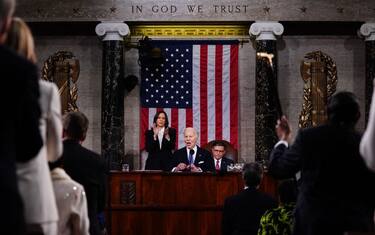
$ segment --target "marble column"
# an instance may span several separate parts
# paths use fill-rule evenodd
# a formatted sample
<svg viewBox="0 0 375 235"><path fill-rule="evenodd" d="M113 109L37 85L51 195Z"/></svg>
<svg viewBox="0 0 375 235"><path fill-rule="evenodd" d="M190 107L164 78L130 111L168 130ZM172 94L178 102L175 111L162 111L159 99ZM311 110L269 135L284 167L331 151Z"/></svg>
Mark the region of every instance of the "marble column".
<svg viewBox="0 0 375 235"><path fill-rule="evenodd" d="M366 66L366 70L365 91L365 120L367 125L372 95L373 89L373 81L375 78L375 23L364 23L360 28L359 33L363 36L365 37L365 46L366 62L365 60Z"/></svg>
<svg viewBox="0 0 375 235"><path fill-rule="evenodd" d="M251 36L255 36L256 58L256 79L255 102L255 161L268 161L270 153L274 145L278 140L276 135L275 128L276 121L282 113L278 94L277 81L277 42L276 36L280 36L283 32L284 29L281 23L275 22L259 22L257 21L251 25L249 32Z"/></svg>
<svg viewBox="0 0 375 235"><path fill-rule="evenodd" d="M124 72L123 37L129 34L129 27L124 23L104 22L98 24L95 30L98 36L102 37L103 47L102 70L102 101L101 108L102 112L101 123L101 147L102 155L107 162L110 169L119 169L121 161L124 156Z"/></svg>

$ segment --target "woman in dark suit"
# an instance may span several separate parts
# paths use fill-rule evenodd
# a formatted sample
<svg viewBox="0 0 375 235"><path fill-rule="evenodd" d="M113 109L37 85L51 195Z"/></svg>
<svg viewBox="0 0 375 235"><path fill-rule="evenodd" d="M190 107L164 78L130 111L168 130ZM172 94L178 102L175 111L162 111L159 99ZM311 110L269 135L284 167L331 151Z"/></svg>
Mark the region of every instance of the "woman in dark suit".
<svg viewBox="0 0 375 235"><path fill-rule="evenodd" d="M167 114L163 111L158 111L155 115L153 121L153 125L151 129L146 131L146 149L149 155L147 159L145 169L148 170L159 170L168 171L170 167L172 152L175 148L176 134L176 129L168 127L169 123Z"/></svg>

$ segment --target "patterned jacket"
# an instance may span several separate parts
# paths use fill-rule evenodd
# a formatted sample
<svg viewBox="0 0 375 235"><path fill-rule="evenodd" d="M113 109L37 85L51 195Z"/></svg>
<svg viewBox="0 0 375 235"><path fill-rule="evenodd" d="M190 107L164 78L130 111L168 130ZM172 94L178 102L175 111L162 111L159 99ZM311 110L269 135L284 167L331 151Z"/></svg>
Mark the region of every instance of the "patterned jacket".
<svg viewBox="0 0 375 235"><path fill-rule="evenodd" d="M278 208L268 210L262 217L260 222L260 226L258 231L258 235L291 235L293 227L293 212L295 207L295 203L290 203L282 206L276 207Z"/></svg>

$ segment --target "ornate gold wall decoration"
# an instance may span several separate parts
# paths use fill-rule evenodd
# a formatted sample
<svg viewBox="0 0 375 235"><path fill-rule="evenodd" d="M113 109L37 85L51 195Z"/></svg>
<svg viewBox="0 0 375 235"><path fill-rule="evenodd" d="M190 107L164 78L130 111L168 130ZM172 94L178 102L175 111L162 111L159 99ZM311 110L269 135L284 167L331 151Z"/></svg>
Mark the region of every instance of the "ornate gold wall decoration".
<svg viewBox="0 0 375 235"><path fill-rule="evenodd" d="M310 61L301 61L301 76L305 83L304 88L304 93L303 97L304 101L299 119L299 127L302 128L314 126L325 123L327 119L327 114L326 107L328 98L336 91L337 79L337 69L335 63L330 56L320 51L314 51L305 55L305 59Z"/></svg>
<svg viewBox="0 0 375 235"><path fill-rule="evenodd" d="M76 83L79 77L80 67L78 59L76 59L72 52L64 51L58 51L48 58L44 63L42 73L42 79L53 82L58 86L61 102L62 113L79 110L76 103L78 97L77 92L78 91Z"/></svg>
<svg viewBox="0 0 375 235"><path fill-rule="evenodd" d="M250 26L246 25L156 25L142 25L130 26L131 36L141 36L180 37L242 37L248 37L249 35L248 31Z"/></svg>

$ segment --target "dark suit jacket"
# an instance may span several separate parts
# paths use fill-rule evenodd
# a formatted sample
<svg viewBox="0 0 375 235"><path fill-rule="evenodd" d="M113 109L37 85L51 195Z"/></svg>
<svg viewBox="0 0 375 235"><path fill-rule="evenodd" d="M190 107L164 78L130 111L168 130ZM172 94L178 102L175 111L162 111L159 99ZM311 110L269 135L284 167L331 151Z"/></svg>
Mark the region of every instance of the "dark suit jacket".
<svg viewBox="0 0 375 235"><path fill-rule="evenodd" d="M20 57L4 47L0 45L1 85L3 89L0 93L1 108L4 112L0 116L0 187L2 191L0 195L1 208L3 212L0 216L0 227L3 234L20 234L25 227L23 217L23 209L20 196L18 190L15 166L15 161L25 162L36 156L43 144L39 129L40 108L38 103L39 93L37 70L36 66L30 62Z"/></svg>
<svg viewBox="0 0 375 235"><path fill-rule="evenodd" d="M303 130L299 132L293 145L288 149L280 145L271 154L271 159L269 169L269 173L275 177L280 178L293 177L296 172L301 170L300 189L296 210L295 234L341 234L345 231L371 231L372 217L374 205L374 187L369 185L375 185L374 174L367 169L359 153L360 134L352 130L343 129L333 125L324 125L317 127Z"/></svg>
<svg viewBox="0 0 375 235"><path fill-rule="evenodd" d="M264 193L258 191L254 188L247 188L238 194L227 198L224 203L223 211L222 224L222 235L257 235L258 227L259 229L260 219L266 210L277 207L277 202L270 196Z"/></svg>
<svg viewBox="0 0 375 235"><path fill-rule="evenodd" d="M100 234L100 229L97 215L104 210L105 202L105 193L106 171L105 163L98 154L85 148L75 141L71 140L66 140L62 143L64 144L63 161L65 171L72 179L83 185L87 198L88 212L90 223L90 234Z"/></svg>
<svg viewBox="0 0 375 235"><path fill-rule="evenodd" d="M210 152L197 146L197 152L196 157L194 163L194 165L201 168L203 172L209 171L208 163L212 157ZM173 163L171 169L181 163L189 164L187 150L186 152L186 147L184 147L180 149L176 151L175 151L172 157L172 161Z"/></svg>
<svg viewBox="0 0 375 235"><path fill-rule="evenodd" d="M158 139L154 140L153 135L154 135L153 130L148 130L146 133L146 149L148 153L148 157L146 163L145 170L161 170L168 171L170 168L170 164L172 155L172 151L175 149L176 135L176 130L173 128L169 128L169 133L170 139L169 141L163 136L161 148L160 147Z"/></svg>
<svg viewBox="0 0 375 235"><path fill-rule="evenodd" d="M227 166L231 164L234 164L234 161L230 159L223 157L222 160L220 168L220 172L218 173L222 173L227 172ZM208 163L208 171L212 172L216 172L216 160L212 157Z"/></svg>

